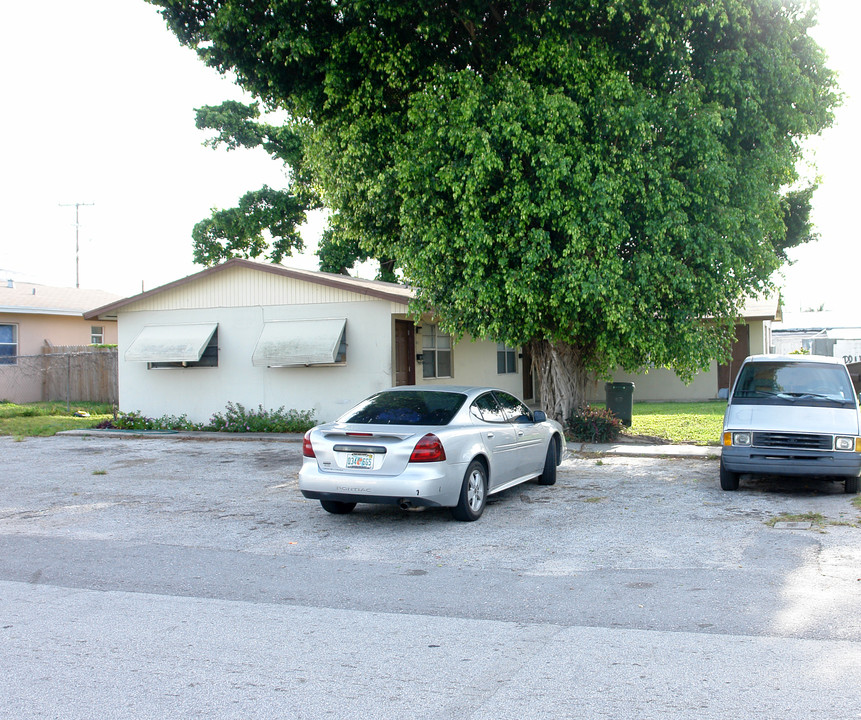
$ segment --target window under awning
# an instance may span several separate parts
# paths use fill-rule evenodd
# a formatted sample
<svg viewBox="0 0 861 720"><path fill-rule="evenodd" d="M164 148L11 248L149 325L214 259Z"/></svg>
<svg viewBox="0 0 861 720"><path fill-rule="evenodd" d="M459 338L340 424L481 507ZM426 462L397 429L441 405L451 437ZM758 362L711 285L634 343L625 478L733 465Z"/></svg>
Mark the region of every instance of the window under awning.
<svg viewBox="0 0 861 720"><path fill-rule="evenodd" d="M260 367L277 367L302 366L339 363L344 361L346 349L345 338L346 318L314 319L266 322L259 338L252 357L252 365Z"/></svg>
<svg viewBox="0 0 861 720"><path fill-rule="evenodd" d="M148 325L143 328L126 351L124 357L126 361L159 363L166 362L198 362L217 328L218 323L200 323L194 324L160 325Z"/></svg>

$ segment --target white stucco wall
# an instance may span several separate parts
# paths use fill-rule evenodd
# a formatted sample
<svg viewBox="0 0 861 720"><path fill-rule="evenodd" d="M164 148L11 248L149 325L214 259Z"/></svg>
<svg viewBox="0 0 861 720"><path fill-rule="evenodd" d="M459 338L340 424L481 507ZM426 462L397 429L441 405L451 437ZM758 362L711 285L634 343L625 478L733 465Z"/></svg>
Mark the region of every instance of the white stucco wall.
<svg viewBox="0 0 861 720"><path fill-rule="evenodd" d="M127 311L120 314L119 337L120 409L125 412L138 411L150 417L186 414L191 421L206 422L216 412L223 412L228 402L241 403L247 408L311 410L318 422L333 420L367 395L394 385L392 368L394 355L391 304L380 300L368 300L363 302L329 303L228 308L190 308L174 310ZM252 366L251 357L266 321L346 317L347 359L345 366L268 368ZM145 325L201 323L218 322L219 367L149 369L146 362L125 361L125 352ZM421 377L421 363L416 363L417 384L493 385L522 396L522 359L518 358L517 373L497 374L496 343L465 338L453 347L453 377L426 380ZM417 347L421 349L421 334L417 333Z"/></svg>
<svg viewBox="0 0 861 720"><path fill-rule="evenodd" d="M453 346L453 374L452 378L430 379L421 378L422 370L421 363L417 363L416 372L416 385L446 385L491 386L505 390L519 397L523 396L523 365L522 358L517 358L517 372L501 374L497 373L497 343L488 341L475 341L468 335ZM416 353L421 353L422 342L421 333L416 332Z"/></svg>
<svg viewBox="0 0 861 720"><path fill-rule="evenodd" d="M643 401L663 402L686 401L703 401L717 399L717 363L713 362L708 371L697 374L690 384L686 385L670 370L659 368L649 370L640 374L631 374L618 371L613 376L612 382L633 382L635 386L634 393L634 402ZM591 402L605 402L605 380L594 382L589 393Z"/></svg>
<svg viewBox="0 0 861 720"><path fill-rule="evenodd" d="M207 421L214 412L223 412L228 402L241 403L247 408L311 410L318 421L332 420L368 394L392 385L390 318L390 303L371 299L365 302L292 305L265 307L235 307L123 312L119 320L119 356L120 408L126 412L136 410L150 416L186 414L192 421ZM347 362L344 366L272 368L252 366L251 357L265 322L295 319L331 318L346 317ZM182 368L148 369L146 362L125 362L124 352L145 325L193 323L217 321L219 354L217 368Z"/></svg>

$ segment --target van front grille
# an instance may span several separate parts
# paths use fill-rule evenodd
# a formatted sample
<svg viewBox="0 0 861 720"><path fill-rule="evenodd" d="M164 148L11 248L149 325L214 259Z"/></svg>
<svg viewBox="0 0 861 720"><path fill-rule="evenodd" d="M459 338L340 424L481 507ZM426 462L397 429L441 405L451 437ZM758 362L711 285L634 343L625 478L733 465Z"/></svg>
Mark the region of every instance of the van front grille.
<svg viewBox="0 0 861 720"><path fill-rule="evenodd" d="M831 450L833 446L833 439L831 435L794 433L758 432L753 434L753 446L758 447L786 449Z"/></svg>

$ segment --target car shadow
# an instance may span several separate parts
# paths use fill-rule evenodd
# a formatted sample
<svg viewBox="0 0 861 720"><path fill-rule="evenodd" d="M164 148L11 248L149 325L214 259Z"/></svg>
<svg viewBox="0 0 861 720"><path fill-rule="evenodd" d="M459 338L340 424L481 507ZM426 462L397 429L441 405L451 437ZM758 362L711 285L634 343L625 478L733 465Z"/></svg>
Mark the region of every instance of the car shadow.
<svg viewBox="0 0 861 720"><path fill-rule="evenodd" d="M844 479L817 478L798 476L781 476L741 475L739 490L773 494L782 494L803 497L807 496L844 495Z"/></svg>

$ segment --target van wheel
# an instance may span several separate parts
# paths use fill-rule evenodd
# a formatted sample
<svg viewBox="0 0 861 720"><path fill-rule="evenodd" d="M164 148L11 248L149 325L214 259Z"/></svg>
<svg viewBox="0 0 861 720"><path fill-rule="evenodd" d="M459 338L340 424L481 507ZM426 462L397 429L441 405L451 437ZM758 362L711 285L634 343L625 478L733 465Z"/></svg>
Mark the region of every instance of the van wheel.
<svg viewBox="0 0 861 720"><path fill-rule="evenodd" d="M725 468L722 458L720 464L720 480L721 488L726 491L734 491L738 489L739 485L739 474L734 472L729 471Z"/></svg>
<svg viewBox="0 0 861 720"><path fill-rule="evenodd" d="M861 478L857 477L845 478L845 493L854 494L858 493L861 488L859 485L861 485Z"/></svg>

